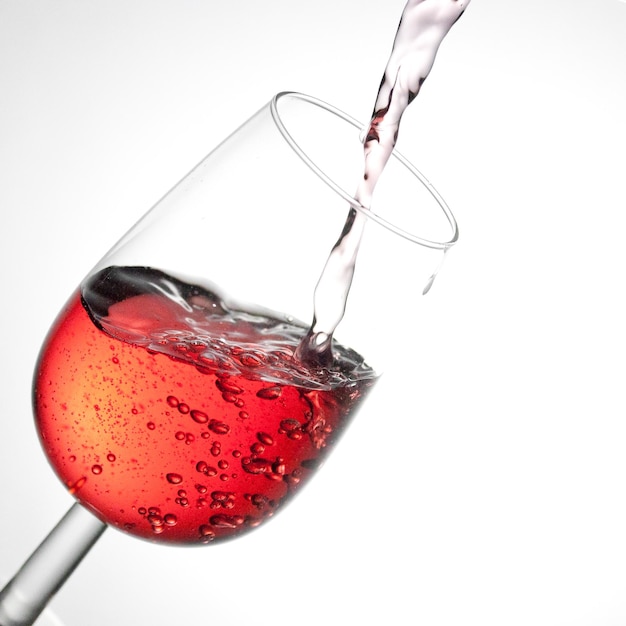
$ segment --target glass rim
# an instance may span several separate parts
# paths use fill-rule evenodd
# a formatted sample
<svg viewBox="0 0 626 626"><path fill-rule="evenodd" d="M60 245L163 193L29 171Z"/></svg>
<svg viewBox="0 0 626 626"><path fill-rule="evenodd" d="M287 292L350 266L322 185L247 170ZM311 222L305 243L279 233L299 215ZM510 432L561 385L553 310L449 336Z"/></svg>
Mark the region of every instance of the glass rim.
<svg viewBox="0 0 626 626"><path fill-rule="evenodd" d="M456 243L459 237L459 230L457 222L451 210L443 198L422 172L397 150L393 149L392 156L414 176L426 189L437 203L444 214L452 230L452 236L448 241L444 242L435 241L418 236L386 220L362 204L340 186L317 165L313 161L300 146L290 133L279 112L278 105L279 100L290 97L304 101L323 109L345 121L360 131L365 127L355 119L341 110L318 98L295 91L283 91L276 94L270 102L270 109L275 124L285 140L300 158L321 180L346 201L349 205L391 232L412 242L426 247L445 251Z"/></svg>

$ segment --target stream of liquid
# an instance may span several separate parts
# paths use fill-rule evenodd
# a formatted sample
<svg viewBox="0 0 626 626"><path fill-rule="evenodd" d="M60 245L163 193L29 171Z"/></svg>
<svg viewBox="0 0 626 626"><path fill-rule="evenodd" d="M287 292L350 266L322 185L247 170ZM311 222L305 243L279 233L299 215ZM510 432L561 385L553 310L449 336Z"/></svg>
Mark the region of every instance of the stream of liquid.
<svg viewBox="0 0 626 626"><path fill-rule="evenodd" d="M363 207L370 208L376 185L396 145L401 119L409 104L415 99L432 68L441 42L469 4L471 0L409 0L403 11L390 55L380 85L364 142L364 171L354 197ZM344 227L327 260L314 292L314 315L312 325L298 349L298 357L303 360L332 361L331 346L333 333L343 317L367 217L356 209L350 208ZM424 293L430 288L431 280Z"/></svg>

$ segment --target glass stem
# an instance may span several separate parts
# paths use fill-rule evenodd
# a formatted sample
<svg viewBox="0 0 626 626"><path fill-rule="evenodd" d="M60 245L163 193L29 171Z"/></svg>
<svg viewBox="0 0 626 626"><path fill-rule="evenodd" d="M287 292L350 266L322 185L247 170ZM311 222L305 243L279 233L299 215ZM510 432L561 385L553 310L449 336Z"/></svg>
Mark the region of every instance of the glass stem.
<svg viewBox="0 0 626 626"><path fill-rule="evenodd" d="M0 626L31 626L49 602L104 531L107 526L76 502L47 536L0 593Z"/></svg>

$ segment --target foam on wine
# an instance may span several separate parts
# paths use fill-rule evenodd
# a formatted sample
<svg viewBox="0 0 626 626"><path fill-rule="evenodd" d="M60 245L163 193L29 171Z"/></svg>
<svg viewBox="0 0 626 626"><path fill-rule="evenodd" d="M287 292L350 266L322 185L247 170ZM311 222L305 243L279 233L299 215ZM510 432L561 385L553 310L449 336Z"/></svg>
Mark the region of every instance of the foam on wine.
<svg viewBox="0 0 626 626"><path fill-rule="evenodd" d="M396 145L401 119L409 104L415 99L432 68L441 42L469 4L471 0L409 0L403 11L389 58L380 85L367 131L364 138L364 172L354 197L363 207L370 208L376 185ZM343 317L367 218L354 208L350 208L344 227L327 260L314 292L314 315L311 327L298 351L298 355L302 360L331 358L329 354L333 333ZM424 290L424 294L431 288L436 272Z"/></svg>
<svg viewBox="0 0 626 626"><path fill-rule="evenodd" d="M268 313L234 308L225 304L219 294L149 268L109 268L94 275L70 301L53 326L44 345L36 371L34 397L35 413L41 440L53 467L75 497L107 523L143 538L175 543L202 543L226 539L253 529L270 517L304 485L334 445L377 377L356 352L335 344L333 367L305 366L292 357L307 327Z"/></svg>

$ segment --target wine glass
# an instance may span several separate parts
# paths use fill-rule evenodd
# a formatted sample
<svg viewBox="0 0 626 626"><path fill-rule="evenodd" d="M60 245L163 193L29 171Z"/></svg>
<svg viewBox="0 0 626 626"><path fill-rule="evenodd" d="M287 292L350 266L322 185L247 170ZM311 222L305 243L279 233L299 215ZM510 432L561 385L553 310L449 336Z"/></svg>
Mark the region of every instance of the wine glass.
<svg viewBox="0 0 626 626"><path fill-rule="evenodd" d="M399 311L408 322L420 296L430 288L447 250L458 240L456 221L441 197L419 171L396 151L384 172L371 207L359 206L350 192L362 175L362 124L323 101L301 94L283 91L216 148L145 215L86 276L55 321L43 345L34 376L34 409L41 443L55 472L77 501L0 594L0 625L31 624L108 525L148 541L187 545L209 545L237 537L265 523L296 495L321 465L384 370L389 344L408 343L406 334L395 321ZM299 350L315 316L312 293L330 251L345 227L347 211L356 210L368 218L345 313L323 359Z"/></svg>

